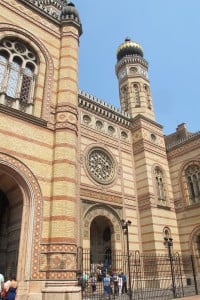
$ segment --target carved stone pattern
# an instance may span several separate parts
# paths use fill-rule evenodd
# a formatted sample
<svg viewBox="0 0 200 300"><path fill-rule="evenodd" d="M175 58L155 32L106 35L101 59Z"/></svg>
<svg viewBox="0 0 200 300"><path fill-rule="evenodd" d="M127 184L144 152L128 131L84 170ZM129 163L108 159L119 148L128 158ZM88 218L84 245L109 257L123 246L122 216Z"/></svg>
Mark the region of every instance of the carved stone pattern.
<svg viewBox="0 0 200 300"><path fill-rule="evenodd" d="M62 122L64 123L57 123L56 125L56 129L69 129L73 131L76 131L77 133L77 126L73 124L71 124L67 122Z"/></svg>
<svg viewBox="0 0 200 300"><path fill-rule="evenodd" d="M63 105L61 106L57 106L55 110L57 112L71 112L71 113L76 115L78 114L77 109L77 108L67 105Z"/></svg>
<svg viewBox="0 0 200 300"><path fill-rule="evenodd" d="M137 141L135 145L134 143L133 152L135 155L139 153L144 151L148 151L154 153L156 155L163 156L161 157L166 158L166 155L165 148L157 145L151 145L153 144L147 141L146 142L142 141L138 141L138 143Z"/></svg>
<svg viewBox="0 0 200 300"><path fill-rule="evenodd" d="M116 124L109 123L103 120L99 120L99 117L95 117L94 114L92 117L88 114L84 112L84 114L82 111L82 115L81 122L84 126L87 126L92 129L99 132L99 131L103 133L101 134L107 135L113 138L114 139L121 140L126 143L130 143L129 133L130 132L126 129L121 130L121 132L125 132L127 135L125 138L121 133L119 134L117 130ZM88 132L87 128L86 131ZM88 117L87 119L85 118ZM88 118L88 122L87 120ZM102 128L101 126L102 124Z"/></svg>
<svg viewBox="0 0 200 300"><path fill-rule="evenodd" d="M114 178L115 173L115 169L114 160L102 149L95 148L91 150L90 150L87 157L86 165L89 172L90 176L98 182L103 184L107 184L111 182Z"/></svg>
<svg viewBox="0 0 200 300"><path fill-rule="evenodd" d="M22 16L30 19L31 16L31 21L36 23L37 27L39 24L40 26L43 25L44 29L47 30L52 29L54 33L57 32L57 26L47 20L43 17L41 17L37 14L39 13L34 13L29 9L28 9L23 5L17 4L16 1L9 0L10 4L9 9L15 10L16 11L17 9L17 14L21 14Z"/></svg>
<svg viewBox="0 0 200 300"><path fill-rule="evenodd" d="M62 271L64 272L60 271L56 272L52 271L48 272L48 271L46 272L42 271L44 272L40 272L39 277L39 279L44 280L46 280L46 278L51 278L53 281L54 279L57 280L65 279L68 280L76 280L76 272L73 272L69 271L71 272Z"/></svg>
<svg viewBox="0 0 200 300"><path fill-rule="evenodd" d="M77 123L77 119L75 115L71 113L67 112L60 112L62 113L58 113L57 116L57 122L63 123L64 122L68 122L72 124L76 124Z"/></svg>
<svg viewBox="0 0 200 300"><path fill-rule="evenodd" d="M48 244L50 245L44 244L46 245L41 245L41 252L50 252L48 253L53 252L53 253L57 252L59 253L62 252L69 252L73 253L74 251L74 254L77 250L75 245L64 245L56 244L58 245L54 244Z"/></svg>
<svg viewBox="0 0 200 300"><path fill-rule="evenodd" d="M138 204L140 211L141 209L150 208L151 206L151 201L152 203L151 199L153 198L151 194L145 194L147 195L142 195L138 197Z"/></svg>
<svg viewBox="0 0 200 300"><path fill-rule="evenodd" d="M135 200L136 199L125 199L124 203L126 204L124 205L129 205L133 207L134 206L136 205Z"/></svg>
<svg viewBox="0 0 200 300"><path fill-rule="evenodd" d="M49 253L47 254L40 254L40 271L51 271L56 270L54 271L63 270L72 270L76 269L76 254L60 253Z"/></svg>
<svg viewBox="0 0 200 300"><path fill-rule="evenodd" d="M92 138L94 141L98 141L98 142L103 140L106 144L114 146L116 149L116 140L112 140L111 138L107 138L102 134L99 133L101 132L96 133L98 132L89 131L91 130L81 128L81 133L83 136Z"/></svg>
<svg viewBox="0 0 200 300"><path fill-rule="evenodd" d="M106 194L93 191L82 189L81 188L80 194L82 197L86 197L91 199L95 199L102 200L110 202L117 204L122 204L123 202L122 197L117 196L113 195L110 195Z"/></svg>

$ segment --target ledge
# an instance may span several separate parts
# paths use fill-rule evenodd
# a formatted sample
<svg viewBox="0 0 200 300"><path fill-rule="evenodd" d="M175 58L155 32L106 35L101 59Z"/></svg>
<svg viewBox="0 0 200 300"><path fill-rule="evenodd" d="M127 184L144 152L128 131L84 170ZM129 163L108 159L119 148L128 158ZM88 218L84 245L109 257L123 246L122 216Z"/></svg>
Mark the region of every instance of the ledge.
<svg viewBox="0 0 200 300"><path fill-rule="evenodd" d="M17 118L26 121L26 122L34 124L41 127L47 128L47 121L34 116L23 112L6 106L1 104L0 105L0 112L4 113L15 118Z"/></svg>

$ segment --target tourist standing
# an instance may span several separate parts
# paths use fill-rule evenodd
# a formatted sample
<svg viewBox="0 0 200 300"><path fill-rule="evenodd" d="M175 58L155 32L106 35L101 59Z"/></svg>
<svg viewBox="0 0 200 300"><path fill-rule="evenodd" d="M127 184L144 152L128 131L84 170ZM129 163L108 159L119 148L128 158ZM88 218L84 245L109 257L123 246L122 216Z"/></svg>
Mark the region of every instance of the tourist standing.
<svg viewBox="0 0 200 300"><path fill-rule="evenodd" d="M96 292L96 288L97 278L95 274L93 273L91 277L91 281L92 293Z"/></svg>
<svg viewBox="0 0 200 300"><path fill-rule="evenodd" d="M118 285L118 274L115 272L113 275L113 279L114 291L114 295L118 295L119 290Z"/></svg>
<svg viewBox="0 0 200 300"><path fill-rule="evenodd" d="M121 273L118 277L118 287L119 295L123 294L122 293L122 289L123 281L121 275Z"/></svg>
<svg viewBox="0 0 200 300"><path fill-rule="evenodd" d="M109 274L105 274L107 275L103 278L104 294L106 298L108 296L110 300L111 289L110 284L111 283L110 279L110 275Z"/></svg>
<svg viewBox="0 0 200 300"><path fill-rule="evenodd" d="M127 293L127 281L126 276L122 271L121 275L123 283L122 286L122 294Z"/></svg>

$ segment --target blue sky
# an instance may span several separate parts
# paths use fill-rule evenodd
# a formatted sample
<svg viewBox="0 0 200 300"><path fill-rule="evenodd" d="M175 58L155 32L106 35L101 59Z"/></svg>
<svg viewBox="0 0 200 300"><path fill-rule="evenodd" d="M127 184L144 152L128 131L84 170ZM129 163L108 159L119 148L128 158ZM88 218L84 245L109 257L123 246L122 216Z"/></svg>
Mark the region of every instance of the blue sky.
<svg viewBox="0 0 200 300"><path fill-rule="evenodd" d="M78 10L81 20L83 28L83 34L80 39L79 60L79 88L117 107L120 107L117 76L115 75L116 51L119 45L128 37L142 45L145 59L149 62L149 76L154 107L157 122L164 126L164 134L168 134L174 132L178 124L185 122L189 131L195 132L200 130L199 120L200 108L200 4L200 0L129 0L119 1L109 0L105 1L91 0L74 0L73 2Z"/></svg>

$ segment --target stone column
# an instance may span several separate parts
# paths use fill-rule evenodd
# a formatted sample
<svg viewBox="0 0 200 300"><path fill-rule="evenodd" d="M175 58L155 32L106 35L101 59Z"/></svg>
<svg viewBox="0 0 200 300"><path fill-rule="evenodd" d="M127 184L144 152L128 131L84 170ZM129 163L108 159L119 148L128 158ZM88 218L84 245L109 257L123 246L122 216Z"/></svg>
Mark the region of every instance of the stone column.
<svg viewBox="0 0 200 300"><path fill-rule="evenodd" d="M58 299L80 299L80 288L77 284L76 277L77 228L76 229L77 219L78 192L77 183L77 143L78 129L77 125L78 121L78 59L79 37L81 33L81 25L78 19L72 14L70 9L61 19L60 65L58 72L58 87L57 94L56 117L54 144L53 173L52 178L52 198L50 210L49 231L49 236L48 240L49 246L47 255L48 267L48 278L50 279L43 290L44 299L55 299L55 295L59 293Z"/></svg>

